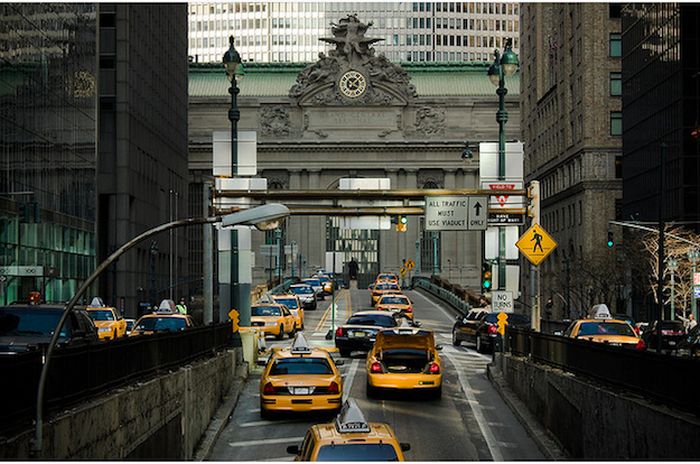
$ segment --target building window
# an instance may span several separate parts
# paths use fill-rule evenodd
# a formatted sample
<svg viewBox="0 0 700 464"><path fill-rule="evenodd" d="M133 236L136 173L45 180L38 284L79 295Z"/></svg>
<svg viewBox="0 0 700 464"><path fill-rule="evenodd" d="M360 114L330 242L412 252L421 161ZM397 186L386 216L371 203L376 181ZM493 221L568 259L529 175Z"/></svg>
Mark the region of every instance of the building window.
<svg viewBox="0 0 700 464"><path fill-rule="evenodd" d="M611 57L622 57L622 50L621 33L611 33L610 36L609 53Z"/></svg>
<svg viewBox="0 0 700 464"><path fill-rule="evenodd" d="M617 136L622 135L622 112L610 112L610 135Z"/></svg>
<svg viewBox="0 0 700 464"><path fill-rule="evenodd" d="M610 96L622 96L622 73L610 73Z"/></svg>
<svg viewBox="0 0 700 464"><path fill-rule="evenodd" d="M620 18L621 16L621 8L622 4L620 3L610 3L609 6L609 17L612 18Z"/></svg>
<svg viewBox="0 0 700 464"><path fill-rule="evenodd" d="M622 178L622 156L616 156L615 159L615 178L620 179Z"/></svg>

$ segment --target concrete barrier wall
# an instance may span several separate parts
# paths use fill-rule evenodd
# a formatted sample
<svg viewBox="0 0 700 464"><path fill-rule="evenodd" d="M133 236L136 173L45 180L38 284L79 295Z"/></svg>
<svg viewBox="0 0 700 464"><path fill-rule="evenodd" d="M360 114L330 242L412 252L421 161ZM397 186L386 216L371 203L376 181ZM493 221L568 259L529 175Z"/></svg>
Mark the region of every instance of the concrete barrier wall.
<svg viewBox="0 0 700 464"><path fill-rule="evenodd" d="M499 356L493 366L499 371L508 385L527 406L572 458L586 460L697 460L700 456L700 418L659 405L652 404L643 398L605 388L584 378L507 354ZM695 397L688 401L698 401Z"/></svg>
<svg viewBox="0 0 700 464"><path fill-rule="evenodd" d="M43 460L113 460L136 459L182 460L191 459L194 451L217 408L232 385L242 363L241 348L235 348L151 379L109 392L104 396L79 405L74 409L57 414L45 421L43 454L39 458ZM35 433L32 429L4 441L0 440L0 460L30 460L30 441Z"/></svg>

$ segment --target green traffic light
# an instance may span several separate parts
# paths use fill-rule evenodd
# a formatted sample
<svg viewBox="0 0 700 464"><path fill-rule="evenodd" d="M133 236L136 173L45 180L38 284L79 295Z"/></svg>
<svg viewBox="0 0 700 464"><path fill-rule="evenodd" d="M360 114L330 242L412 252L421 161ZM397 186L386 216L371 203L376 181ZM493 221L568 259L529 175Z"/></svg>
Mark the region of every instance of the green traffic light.
<svg viewBox="0 0 700 464"><path fill-rule="evenodd" d="M407 217L405 216L400 216L400 221L402 224L406 224L407 222Z"/></svg>
<svg viewBox="0 0 700 464"><path fill-rule="evenodd" d="M487 280L488 281L484 281L482 285L485 289L489 289L491 286L491 282Z"/></svg>
<svg viewBox="0 0 700 464"><path fill-rule="evenodd" d="M611 248L614 246L614 242L612 240L608 240L607 245L610 249Z"/></svg>

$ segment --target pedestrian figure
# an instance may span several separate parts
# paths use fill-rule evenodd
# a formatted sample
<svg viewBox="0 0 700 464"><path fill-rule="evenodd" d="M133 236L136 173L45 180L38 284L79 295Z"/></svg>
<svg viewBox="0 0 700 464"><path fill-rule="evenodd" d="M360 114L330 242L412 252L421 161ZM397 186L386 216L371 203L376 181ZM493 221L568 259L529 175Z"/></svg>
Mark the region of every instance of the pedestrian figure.
<svg viewBox="0 0 700 464"><path fill-rule="evenodd" d="M185 299L186 298L182 297L179 302L176 306L176 308L180 314L185 315L187 314L187 308L186 304Z"/></svg>
<svg viewBox="0 0 700 464"><path fill-rule="evenodd" d="M543 236L536 231L533 231L533 237L530 241L535 241L535 244L533 248L533 252L535 252L537 248L538 247L539 247L541 252L543 252L541 241L543 237Z"/></svg>
<svg viewBox="0 0 700 464"><path fill-rule="evenodd" d="M678 318L683 321L686 331L686 332L690 332L697 324L697 322L693 314L691 314L686 318L678 314Z"/></svg>
<svg viewBox="0 0 700 464"><path fill-rule="evenodd" d="M348 264L349 278L351 280L357 280L357 275L359 266L357 262L356 262L354 258L351 258L351 260Z"/></svg>

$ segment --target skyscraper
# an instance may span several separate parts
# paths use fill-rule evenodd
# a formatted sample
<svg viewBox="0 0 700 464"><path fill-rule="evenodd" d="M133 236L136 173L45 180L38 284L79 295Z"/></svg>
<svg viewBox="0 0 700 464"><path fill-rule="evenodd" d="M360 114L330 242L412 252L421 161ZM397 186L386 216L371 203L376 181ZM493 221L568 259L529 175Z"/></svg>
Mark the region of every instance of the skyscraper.
<svg viewBox="0 0 700 464"><path fill-rule="evenodd" d="M194 62L218 62L228 46L228 35L236 36L236 46L245 61L266 62L314 62L319 52L327 52L329 47L316 39L326 35L330 23L348 14L355 14L372 24L371 35L385 40L375 45L377 53L384 53L391 61L491 61L493 49L504 45L506 38L513 38L516 52L519 44L519 3L469 2L248 2L220 3L192 2L189 6L189 54Z"/></svg>

